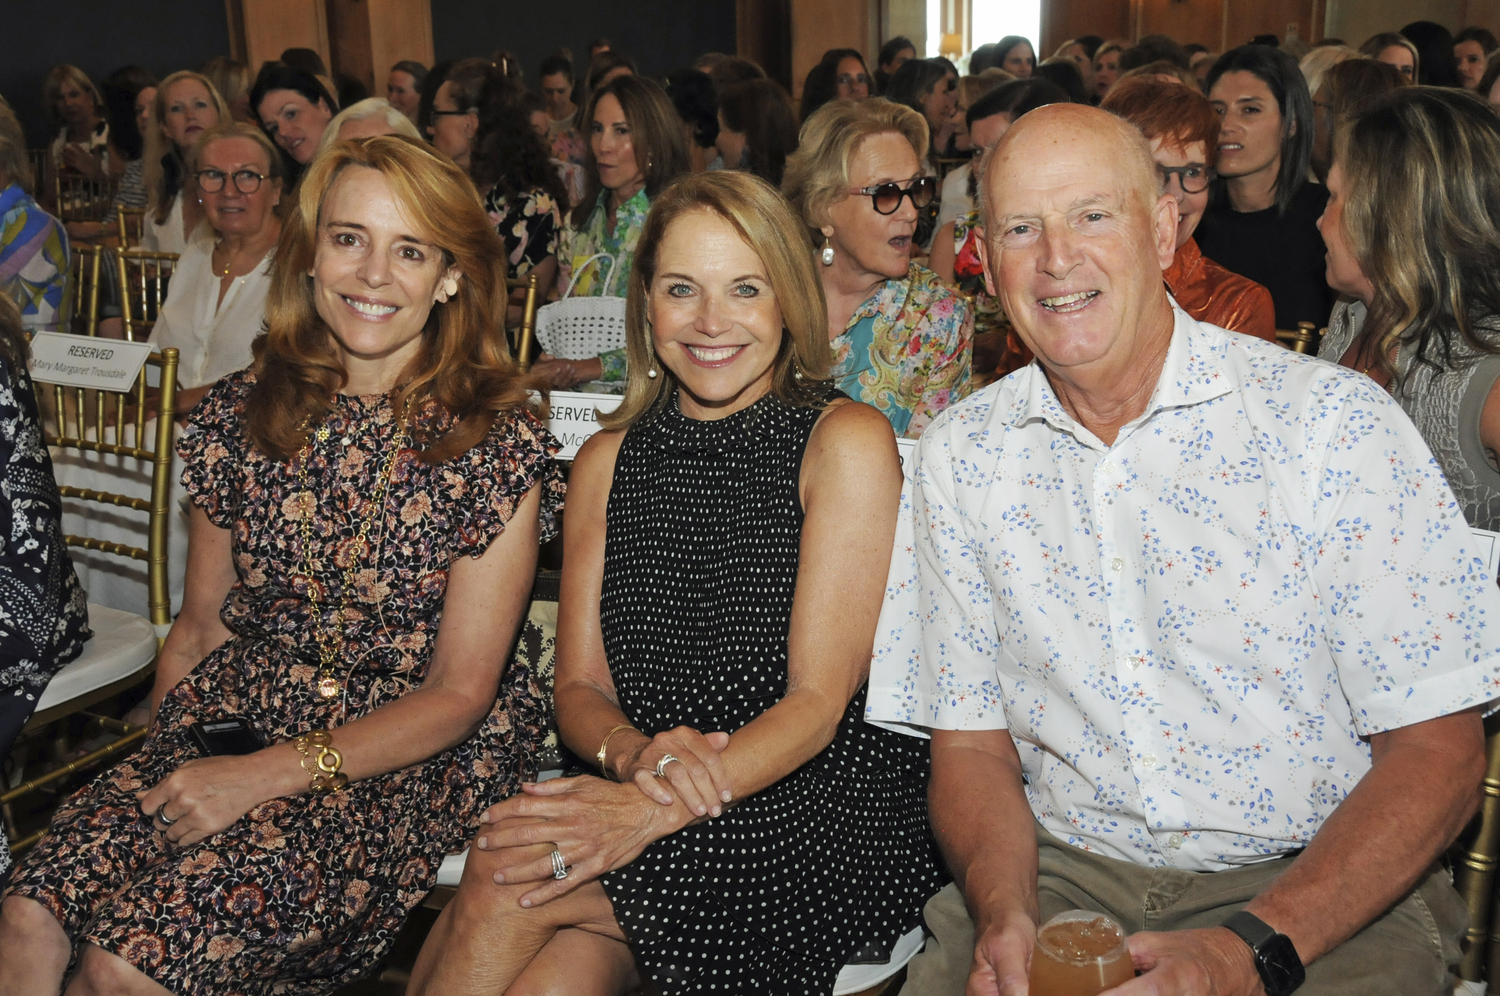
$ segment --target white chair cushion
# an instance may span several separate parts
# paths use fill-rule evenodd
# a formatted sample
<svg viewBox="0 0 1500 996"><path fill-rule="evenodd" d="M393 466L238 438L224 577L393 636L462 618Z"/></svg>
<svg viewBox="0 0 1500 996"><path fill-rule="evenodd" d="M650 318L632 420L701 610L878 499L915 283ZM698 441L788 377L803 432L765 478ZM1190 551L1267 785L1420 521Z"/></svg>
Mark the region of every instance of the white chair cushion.
<svg viewBox="0 0 1500 996"><path fill-rule="evenodd" d="M437 879L437 886L458 887L463 873L468 852L467 847L463 852L446 856L440 866ZM539 771L537 781L546 781L563 776L563 770L560 768L553 768Z"/></svg>
<svg viewBox="0 0 1500 996"><path fill-rule="evenodd" d="M83 652L52 678L35 707L38 712L57 706L141 671L154 660L157 650L157 638L154 628L147 618L91 602L88 606L89 624L95 635L84 644Z"/></svg>

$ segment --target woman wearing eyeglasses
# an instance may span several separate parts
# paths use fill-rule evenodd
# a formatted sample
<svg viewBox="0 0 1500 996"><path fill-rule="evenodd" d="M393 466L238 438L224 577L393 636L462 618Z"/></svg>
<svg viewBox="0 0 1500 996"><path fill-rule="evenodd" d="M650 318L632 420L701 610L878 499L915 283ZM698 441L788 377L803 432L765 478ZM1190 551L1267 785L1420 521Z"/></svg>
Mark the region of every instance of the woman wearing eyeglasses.
<svg viewBox="0 0 1500 996"><path fill-rule="evenodd" d="M876 97L859 103L839 102L825 105L803 124L798 151L788 158L783 190L810 228L827 305L835 385L852 398L872 405L888 418L898 435L915 439L939 412L968 393L974 319L967 301L910 258L919 211L934 202L937 179L923 175L921 161L927 147L927 124L915 110Z"/></svg>
<svg viewBox="0 0 1500 996"><path fill-rule="evenodd" d="M819 108L831 101L839 99L859 101L869 97L873 92L872 80L861 54L853 49L829 49L823 56L819 63L812 68L805 79L800 105L800 120L805 121Z"/></svg>
<svg viewBox="0 0 1500 996"><path fill-rule="evenodd" d="M250 125L229 121L206 132L189 156L188 167L202 198L205 221L192 236L178 264L150 340L160 348L175 347L180 351L177 410L183 419L220 378L252 364L251 343L263 327L271 258L282 228L276 211L281 202L282 158L262 132Z"/></svg>
<svg viewBox="0 0 1500 996"><path fill-rule="evenodd" d="M1148 140L1166 193L1174 195L1179 209L1176 256L1163 277L1176 302L1196 320L1275 342L1275 308L1268 288L1227 269L1203 255L1192 236L1207 207L1221 121L1207 97L1178 83L1144 76L1124 79L1114 86L1100 107L1136 125Z"/></svg>

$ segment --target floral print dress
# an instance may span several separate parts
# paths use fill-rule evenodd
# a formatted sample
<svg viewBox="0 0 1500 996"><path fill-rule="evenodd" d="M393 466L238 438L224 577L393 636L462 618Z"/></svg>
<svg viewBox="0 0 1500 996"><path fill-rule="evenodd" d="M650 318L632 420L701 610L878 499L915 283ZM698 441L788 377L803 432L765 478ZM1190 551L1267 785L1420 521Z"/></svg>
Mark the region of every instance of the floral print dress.
<svg viewBox="0 0 1500 996"><path fill-rule="evenodd" d="M173 992L203 994L326 994L364 975L388 949L407 916L433 886L442 858L463 848L482 810L533 776L547 721L539 689L526 667L507 668L493 710L470 739L422 762L317 797L307 792L264 802L225 830L189 847L171 846L140 811L134 796L198 755L187 727L198 720L241 716L267 745L357 719L421 686L431 661L452 561L485 552L532 486L541 485L543 538L552 534L562 492L552 439L539 419L524 411L499 417L486 437L464 454L431 467L402 451L371 539L379 565L362 572L347 612L343 698L319 698L317 630L330 631L344 572L333 563L349 554L396 433L388 397L339 397L326 417L331 438L309 458L307 472L318 500L311 506L312 556L303 555L297 460L273 461L247 443L242 414L253 376L243 371L221 381L194 412L178 448L187 465L184 486L214 524L231 531L236 578L220 614L232 635L167 695L142 750L63 803L46 838L22 859L8 893L37 900L53 913L75 945L86 942L116 954ZM307 562L322 593L316 616L308 599Z"/></svg>
<svg viewBox="0 0 1500 996"><path fill-rule="evenodd" d="M484 205L491 221L504 243L507 255L507 279L514 282L523 278L544 260L557 254L561 217L559 205L551 195L539 189L528 190L521 197L511 198L502 193L496 184L486 195Z"/></svg>
<svg viewBox="0 0 1500 996"><path fill-rule="evenodd" d="M831 372L840 391L881 411L891 422L897 435L915 439L940 411L969 393L974 319L968 302L949 288L932 272L913 262L905 279L890 279L851 316L847 330L830 340L834 360Z"/></svg>

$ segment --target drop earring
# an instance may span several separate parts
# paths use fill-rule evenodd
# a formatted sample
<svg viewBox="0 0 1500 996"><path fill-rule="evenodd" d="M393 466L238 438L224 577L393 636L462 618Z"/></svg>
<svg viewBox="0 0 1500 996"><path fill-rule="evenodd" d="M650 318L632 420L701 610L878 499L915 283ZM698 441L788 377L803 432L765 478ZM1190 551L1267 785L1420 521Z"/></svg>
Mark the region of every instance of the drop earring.
<svg viewBox="0 0 1500 996"><path fill-rule="evenodd" d="M831 240L829 236L825 235L825 240L824 245L821 251L821 261L824 266L832 266L835 256L834 250L831 244Z"/></svg>
<svg viewBox="0 0 1500 996"><path fill-rule="evenodd" d="M653 364L653 366L648 369L647 374L648 379L655 379L658 377L658 373Z"/></svg>

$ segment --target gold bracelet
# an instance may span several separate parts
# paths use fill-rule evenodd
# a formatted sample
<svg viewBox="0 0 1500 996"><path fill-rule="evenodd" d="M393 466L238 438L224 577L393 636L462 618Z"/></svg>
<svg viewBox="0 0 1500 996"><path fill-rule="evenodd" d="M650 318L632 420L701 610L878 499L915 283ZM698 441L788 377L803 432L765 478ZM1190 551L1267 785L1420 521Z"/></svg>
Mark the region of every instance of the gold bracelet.
<svg viewBox="0 0 1500 996"><path fill-rule="evenodd" d="M607 748L610 740L615 734L623 730L634 729L633 724L627 723L615 726L606 734L596 755L596 761L602 772L606 777L610 777L606 761Z"/></svg>
<svg viewBox="0 0 1500 996"><path fill-rule="evenodd" d="M348 777L341 773L342 753L331 746L331 735L325 731L315 731L294 738L292 742L302 756L301 767L312 776L310 791L314 794L326 794L341 790L348 785Z"/></svg>

